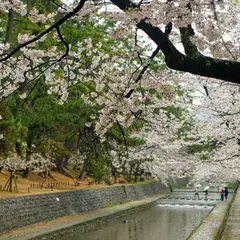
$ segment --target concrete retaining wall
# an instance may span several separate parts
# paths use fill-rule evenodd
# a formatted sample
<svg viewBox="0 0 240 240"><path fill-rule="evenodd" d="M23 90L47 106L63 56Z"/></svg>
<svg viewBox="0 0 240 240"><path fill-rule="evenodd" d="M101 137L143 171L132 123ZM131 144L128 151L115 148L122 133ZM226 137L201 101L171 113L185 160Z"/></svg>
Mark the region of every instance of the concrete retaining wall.
<svg viewBox="0 0 240 240"><path fill-rule="evenodd" d="M110 187L94 189L82 189L71 191L42 194L27 196L16 197L0 199L0 231L5 231L30 225L55 219L60 217L67 216L94 209L106 207L110 205L151 196L161 193L169 191L168 188L159 182L151 182L151 183L135 185Z"/></svg>

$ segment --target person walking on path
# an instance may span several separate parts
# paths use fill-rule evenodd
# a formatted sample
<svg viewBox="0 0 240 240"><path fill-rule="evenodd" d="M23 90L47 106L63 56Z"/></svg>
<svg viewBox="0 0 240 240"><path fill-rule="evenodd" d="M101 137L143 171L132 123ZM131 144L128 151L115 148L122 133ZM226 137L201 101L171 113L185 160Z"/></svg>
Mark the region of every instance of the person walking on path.
<svg viewBox="0 0 240 240"><path fill-rule="evenodd" d="M208 198L208 189L206 189L205 192L205 200L209 199Z"/></svg>
<svg viewBox="0 0 240 240"><path fill-rule="evenodd" d="M199 201L199 194L198 189L197 187L194 191L195 193L194 197L198 199Z"/></svg>
<svg viewBox="0 0 240 240"><path fill-rule="evenodd" d="M221 200L223 201L224 199L224 189L222 188L221 187L219 191L220 191Z"/></svg>
<svg viewBox="0 0 240 240"><path fill-rule="evenodd" d="M225 200L227 200L229 191L228 192L228 187L226 185L225 189L224 194L225 192Z"/></svg>
<svg viewBox="0 0 240 240"><path fill-rule="evenodd" d="M209 194L208 189L211 187L207 186L204 188L205 196L205 200L208 200L208 192Z"/></svg>

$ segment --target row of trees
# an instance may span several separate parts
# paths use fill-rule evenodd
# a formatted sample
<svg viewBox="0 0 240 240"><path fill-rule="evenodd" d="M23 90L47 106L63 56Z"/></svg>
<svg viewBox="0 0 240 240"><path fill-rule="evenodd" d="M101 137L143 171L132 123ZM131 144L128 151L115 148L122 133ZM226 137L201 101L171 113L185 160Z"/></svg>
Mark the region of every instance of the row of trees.
<svg viewBox="0 0 240 240"><path fill-rule="evenodd" d="M125 75L130 73L140 61L149 61L142 49L138 48L144 59L130 59L136 50L129 45L130 40L125 37L118 38L112 37L117 22L105 21L100 25L94 26L96 20L86 16L80 23L75 20L67 23L61 30L67 42L71 40L71 50L70 57L63 61L57 61L52 66L52 60L45 56L47 47L52 44L58 44L51 34L45 41L35 46L32 55L27 56L29 48L23 54L26 58L19 57L10 66L11 70L16 64L31 65L31 72L23 68L26 79L29 73L33 79L29 79L23 82L16 79L12 84L19 84L20 88L10 95L8 87L12 87L7 76L2 78L2 95L0 114L2 118L0 124L3 137L0 141L1 155L1 166L13 171L24 170L24 177L27 177L30 170L41 172L46 172L55 165L57 170L66 174L74 175L68 171L68 167L72 166L77 177L83 178L85 173L92 175L98 183L104 178L108 181L111 176L123 176L130 182L133 175L135 181L146 175L151 176L151 165L153 157L142 145L146 144L146 136L133 135L154 124L154 111L160 112L160 108L156 109L154 100L165 102L181 92L180 88L165 85L166 94L162 91L160 82L156 82L143 90L143 80L140 85L136 80L136 89L131 90L132 86L125 82ZM18 43L20 37L29 37L25 32L41 31L42 27L38 24L18 15L15 11L3 13L4 17L1 22L2 29L6 29L6 37L1 40L9 43L10 49L14 49ZM46 9L41 3L38 10L47 16L57 6L53 5ZM153 74L157 70L153 60L147 69ZM104 67L108 69L110 75L105 80L106 74L100 73ZM27 10L31 11L33 6L31 1L27 1ZM162 115L170 111L162 106ZM8 29L10 20L14 22L12 29ZM135 73L139 79L144 72ZM101 19L100 14L95 14L97 21ZM120 78L120 74L123 76L122 81L115 82ZM132 90L136 92L135 96L131 96ZM148 114L141 108L149 106L146 110ZM59 55L62 49L60 45L60 52L52 53ZM48 64L53 67L48 70ZM44 64L40 63L44 57ZM114 61L117 66L112 66ZM38 75L40 70L43 75ZM124 97L123 88L126 92ZM116 43L120 47L115 47ZM69 71L67 76L65 71ZM16 18L20 20L15 22Z"/></svg>

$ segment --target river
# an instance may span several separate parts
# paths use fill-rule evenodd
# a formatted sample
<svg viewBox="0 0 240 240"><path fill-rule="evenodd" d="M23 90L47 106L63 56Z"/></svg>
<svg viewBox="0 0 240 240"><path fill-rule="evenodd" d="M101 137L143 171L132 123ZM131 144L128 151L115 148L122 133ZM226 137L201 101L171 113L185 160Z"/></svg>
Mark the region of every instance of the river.
<svg viewBox="0 0 240 240"><path fill-rule="evenodd" d="M211 207L197 206L190 206L158 205L149 209L142 211L120 218L117 220L101 229L92 232L86 233L80 233L76 232L75 235L70 238L72 240L185 240L190 234L198 225L201 221L208 213L211 209Z"/></svg>

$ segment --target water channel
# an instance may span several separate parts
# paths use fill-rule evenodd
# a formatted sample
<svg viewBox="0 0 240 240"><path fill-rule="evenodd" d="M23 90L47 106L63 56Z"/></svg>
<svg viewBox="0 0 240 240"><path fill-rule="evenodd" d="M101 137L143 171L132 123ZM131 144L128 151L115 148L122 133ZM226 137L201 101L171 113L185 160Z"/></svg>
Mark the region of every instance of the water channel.
<svg viewBox="0 0 240 240"><path fill-rule="evenodd" d="M207 214L211 210L211 206L192 206L184 205L186 206L164 205L157 205L147 210L141 211L119 219L105 227L99 230L87 233L78 233L76 232L74 236L72 236L71 240L185 240Z"/></svg>

